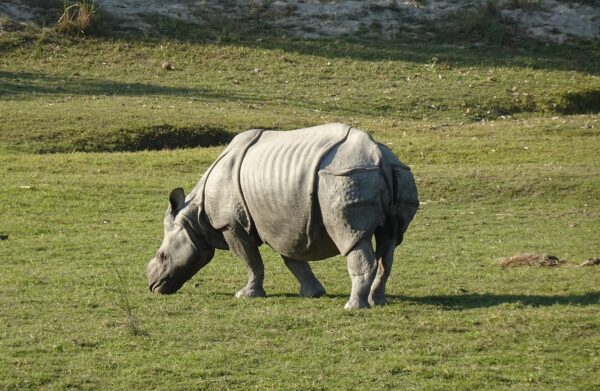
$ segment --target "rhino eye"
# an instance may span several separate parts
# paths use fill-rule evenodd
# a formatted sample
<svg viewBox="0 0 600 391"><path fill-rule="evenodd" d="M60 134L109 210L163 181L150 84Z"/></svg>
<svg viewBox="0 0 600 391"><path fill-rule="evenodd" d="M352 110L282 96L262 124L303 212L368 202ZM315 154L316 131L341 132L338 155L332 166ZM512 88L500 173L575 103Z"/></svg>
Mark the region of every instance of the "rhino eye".
<svg viewBox="0 0 600 391"><path fill-rule="evenodd" d="M167 257L163 251L160 251L157 253L157 257L159 261L166 261Z"/></svg>

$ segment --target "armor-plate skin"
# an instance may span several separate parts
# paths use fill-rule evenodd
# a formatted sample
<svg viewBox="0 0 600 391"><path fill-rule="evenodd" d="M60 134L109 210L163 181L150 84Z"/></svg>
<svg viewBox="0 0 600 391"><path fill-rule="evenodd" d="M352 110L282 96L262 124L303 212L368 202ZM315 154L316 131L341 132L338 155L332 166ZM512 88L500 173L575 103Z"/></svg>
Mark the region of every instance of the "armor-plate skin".
<svg viewBox="0 0 600 391"><path fill-rule="evenodd" d="M322 259L340 253L344 255L362 238L373 234L376 227L383 224L387 215L392 215L399 200L392 195L400 176L393 173L404 171L412 178L410 172L389 150L373 141L367 133L343 124L329 124L290 132L252 130L239 134L206 173L197 190L202 192L202 210L206 211L210 225L218 230L229 229L243 230L257 241L266 243L278 252L293 259L312 260Z"/></svg>

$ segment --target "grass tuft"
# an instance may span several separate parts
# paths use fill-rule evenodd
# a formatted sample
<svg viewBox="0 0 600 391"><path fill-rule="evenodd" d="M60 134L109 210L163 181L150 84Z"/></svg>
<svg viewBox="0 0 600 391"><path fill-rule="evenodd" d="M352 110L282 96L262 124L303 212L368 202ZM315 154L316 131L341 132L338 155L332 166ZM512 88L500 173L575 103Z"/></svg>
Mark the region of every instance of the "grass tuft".
<svg viewBox="0 0 600 391"><path fill-rule="evenodd" d="M85 34L91 31L94 25L98 8L94 0L83 0L72 3L68 0L64 2L62 13L56 24L55 28L57 32L65 34Z"/></svg>
<svg viewBox="0 0 600 391"><path fill-rule="evenodd" d="M115 265L113 270L117 278L116 292L118 296L119 305L126 315L125 325L133 336L148 335L139 326L139 322L133 311L130 301L130 294L126 279L124 276L122 271L119 266Z"/></svg>

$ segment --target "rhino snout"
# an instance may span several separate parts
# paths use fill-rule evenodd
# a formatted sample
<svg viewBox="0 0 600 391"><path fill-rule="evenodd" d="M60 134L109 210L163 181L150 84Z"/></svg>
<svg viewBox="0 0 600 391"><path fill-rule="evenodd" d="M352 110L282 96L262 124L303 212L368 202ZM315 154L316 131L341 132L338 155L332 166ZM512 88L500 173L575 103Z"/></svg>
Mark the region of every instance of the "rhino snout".
<svg viewBox="0 0 600 391"><path fill-rule="evenodd" d="M155 258L152 258L148 263L146 268L148 279L148 287L151 292L158 293L162 293L162 288L166 282L167 278L166 276L161 276L161 269L158 264Z"/></svg>

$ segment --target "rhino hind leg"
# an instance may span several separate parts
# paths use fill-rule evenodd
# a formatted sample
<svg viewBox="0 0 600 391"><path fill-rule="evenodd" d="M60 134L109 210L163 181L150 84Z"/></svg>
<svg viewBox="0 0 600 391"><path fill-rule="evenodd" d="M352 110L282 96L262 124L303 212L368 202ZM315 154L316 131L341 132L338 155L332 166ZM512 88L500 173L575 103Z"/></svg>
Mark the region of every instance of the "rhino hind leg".
<svg viewBox="0 0 600 391"><path fill-rule="evenodd" d="M324 288L312 271L308 262L295 260L282 256L284 260L285 265L296 278L300 284L299 296L304 297L312 297L314 298L324 296L326 292Z"/></svg>
<svg viewBox="0 0 600 391"><path fill-rule="evenodd" d="M231 231L225 231L224 236L230 248L246 265L248 272L248 281L245 287L239 290L235 294L235 298L244 298L265 297L266 295L263 287L264 275L264 265L257 246L249 244L248 242L240 239Z"/></svg>
<svg viewBox="0 0 600 391"><path fill-rule="evenodd" d="M376 245L377 273L370 292L369 299L370 306L379 305L383 305L387 304L387 299L385 295L386 284L391 272L395 248L400 244L402 235L399 232L399 228L396 220L388 221L385 226L377 229L375 233Z"/></svg>
<svg viewBox="0 0 600 391"><path fill-rule="evenodd" d="M377 273L370 292L368 301L371 306L379 306L387 304L387 298L385 294L386 284L390 274L393 262L394 246L386 247L386 248L382 255L377 262Z"/></svg>
<svg viewBox="0 0 600 391"><path fill-rule="evenodd" d="M347 309L354 309L367 308L370 306L368 301L372 285L377 273L377 262L375 254L373 250L370 238L364 238L357 243L347 255L347 266L352 282L351 294L349 300L344 307Z"/></svg>

